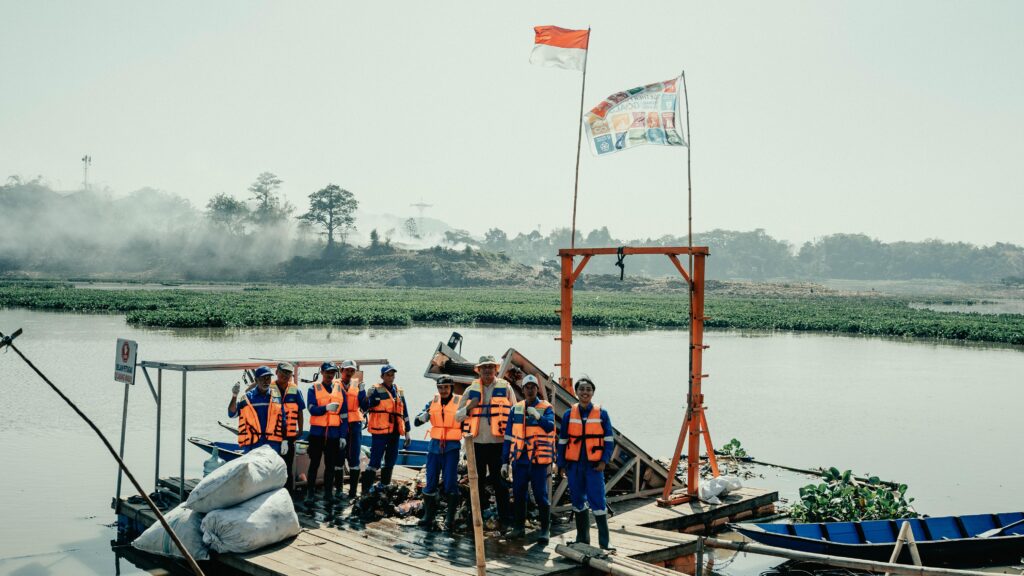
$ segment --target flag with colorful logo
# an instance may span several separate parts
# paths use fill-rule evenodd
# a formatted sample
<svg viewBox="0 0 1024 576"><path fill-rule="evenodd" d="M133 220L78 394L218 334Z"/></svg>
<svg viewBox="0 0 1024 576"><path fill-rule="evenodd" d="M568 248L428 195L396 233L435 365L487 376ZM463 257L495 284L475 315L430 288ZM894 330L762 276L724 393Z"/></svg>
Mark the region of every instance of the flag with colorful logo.
<svg viewBox="0 0 1024 576"><path fill-rule="evenodd" d="M583 121L593 154L603 156L645 144L655 144L671 146L688 146L681 122L681 77L646 85L613 94L585 114Z"/></svg>

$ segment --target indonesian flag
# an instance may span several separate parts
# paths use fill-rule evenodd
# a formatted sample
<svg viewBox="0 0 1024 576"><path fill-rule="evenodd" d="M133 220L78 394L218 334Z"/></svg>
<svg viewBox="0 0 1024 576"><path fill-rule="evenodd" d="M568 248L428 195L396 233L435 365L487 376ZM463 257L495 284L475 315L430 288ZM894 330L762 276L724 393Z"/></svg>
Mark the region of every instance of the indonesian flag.
<svg viewBox="0 0 1024 576"><path fill-rule="evenodd" d="M585 64L589 38L589 30L572 30L551 26L536 26L535 31L535 45L530 57L530 63L545 66L576 70L583 70Z"/></svg>

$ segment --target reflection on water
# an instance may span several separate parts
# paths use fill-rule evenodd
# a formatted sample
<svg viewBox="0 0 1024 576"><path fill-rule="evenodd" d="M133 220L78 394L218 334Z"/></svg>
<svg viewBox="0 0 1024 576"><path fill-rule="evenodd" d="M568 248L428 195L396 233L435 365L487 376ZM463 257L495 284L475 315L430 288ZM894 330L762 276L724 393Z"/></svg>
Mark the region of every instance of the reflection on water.
<svg viewBox="0 0 1024 576"><path fill-rule="evenodd" d="M1017 496L1024 488L1024 469L1018 428L1024 355L1020 349L973 347L926 342L779 333L769 335L711 331L707 336L705 389L711 433L719 445L737 437L756 458L800 467L839 466L908 483L920 512L947 514L1021 509ZM15 355L1 354L0 445L4 445L4 466L0 467L0 506L5 520L0 545L0 573L44 574L52 563L62 566L48 573L112 573L115 559L107 543L113 536L111 502L117 469L91 432ZM437 341L448 339L451 327L381 328L316 328L163 330L127 327L122 317L0 310L0 331L25 328L18 347L61 386L115 443L119 435L123 387L112 380L115 338L137 339L141 359L343 356L390 359L397 367L412 408L419 409L432 397L435 388L421 376ZM597 385L596 400L608 408L616 426L654 455L669 456L682 418L686 389L686 332L660 331L578 331L574 344L574 369L591 374ZM558 353L557 330L483 326L457 328L465 337L465 355L499 354L511 346L553 372ZM189 375L186 434L220 440L231 438L216 422L224 419L235 373L197 373ZM142 377L130 393L126 460L143 483L151 487L154 475L155 403ZM163 437L160 467L164 476L178 473L181 430L180 374L164 377ZM204 453L186 446L186 474L199 476ZM121 562L122 574L136 569Z"/></svg>
<svg viewBox="0 0 1024 576"><path fill-rule="evenodd" d="M1005 300L986 300L970 304L962 303L911 303L910 307L918 309L924 309L941 312L952 312L982 314L992 315L997 314L1005 314L1024 315L1024 300L1009 299Z"/></svg>

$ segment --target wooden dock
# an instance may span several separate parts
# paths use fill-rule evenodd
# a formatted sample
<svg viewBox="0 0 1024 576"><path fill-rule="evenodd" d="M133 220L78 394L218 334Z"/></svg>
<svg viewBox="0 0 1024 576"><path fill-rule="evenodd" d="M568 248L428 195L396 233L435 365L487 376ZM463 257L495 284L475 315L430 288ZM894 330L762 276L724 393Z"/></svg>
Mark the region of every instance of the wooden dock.
<svg viewBox="0 0 1024 576"><path fill-rule="evenodd" d="M471 576L476 574L473 540L464 534L451 537L439 532L427 532L415 526L416 519L389 518L364 525L355 523L332 526L301 514L302 531L297 537L252 553L215 555L211 563L225 565L241 573L262 576L295 575L384 576L393 575ZM609 522L612 543L620 555L692 573L697 538L693 534L731 522L773 513L777 493L746 487L730 495L719 506L695 503L668 508L659 507L653 499L639 499L616 504ZM486 541L487 573L514 576L590 574L591 570L557 555L554 546L575 540L575 530L564 530L573 525L553 523L551 543L544 547L491 537ZM128 523L146 526L156 520L145 506L121 500L115 503L116 512ZM404 480L416 472L395 468L395 480ZM178 488L178 480L174 478L161 481ZM591 529L591 539L596 544L596 528ZM195 480L186 483L187 488L194 486Z"/></svg>

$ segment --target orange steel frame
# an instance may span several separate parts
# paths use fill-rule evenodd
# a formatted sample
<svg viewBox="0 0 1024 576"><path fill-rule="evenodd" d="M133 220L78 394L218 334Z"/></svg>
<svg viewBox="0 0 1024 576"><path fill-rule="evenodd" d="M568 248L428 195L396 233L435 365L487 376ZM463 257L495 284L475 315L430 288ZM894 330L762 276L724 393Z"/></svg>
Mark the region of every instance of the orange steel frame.
<svg viewBox="0 0 1024 576"><path fill-rule="evenodd" d="M702 373L702 355L707 346L703 344L704 323L705 259L709 252L707 247L625 247L621 248L574 248L558 250L561 261L561 306L558 311L561 319L560 341L561 353L559 385L574 395L571 373L571 362L573 295L574 284L592 257L599 255L624 255L659 254L666 255L690 286L689 374L686 412L680 432L662 496L657 503L667 506L698 499L700 456L700 441L703 436L713 476L719 473L705 413L701 388L702 380L709 375ZM682 451L689 439L687 457L687 486L684 494L673 494L673 485ZM692 277L679 261L679 255L689 255ZM577 256L583 257L577 266L574 262Z"/></svg>

